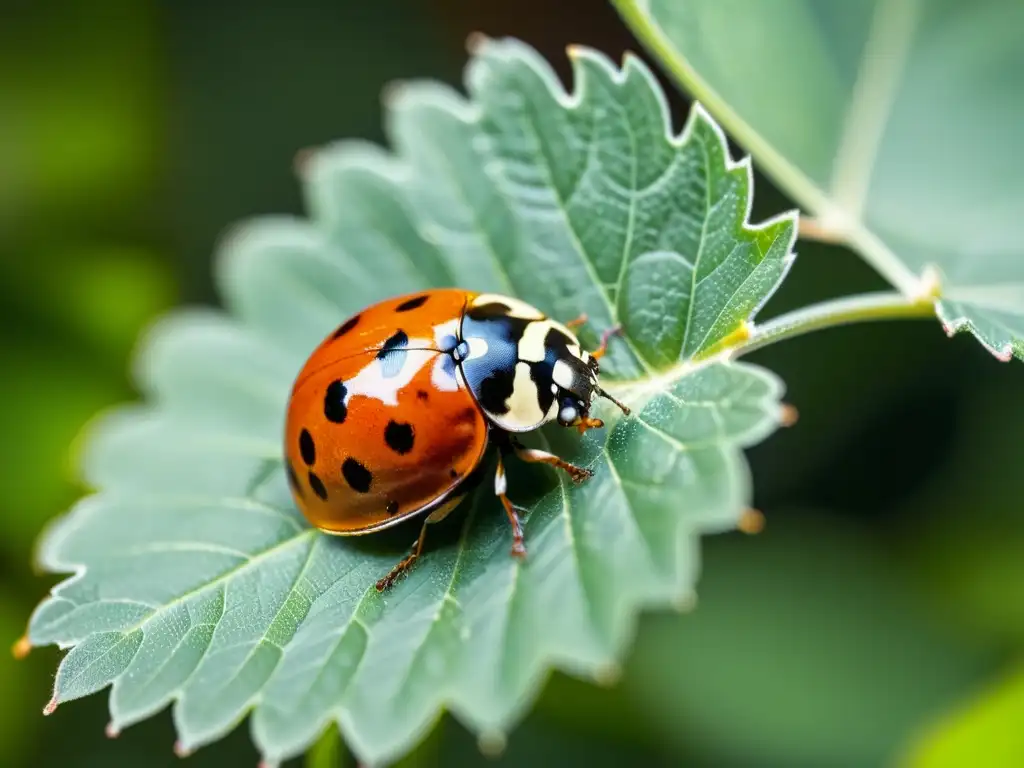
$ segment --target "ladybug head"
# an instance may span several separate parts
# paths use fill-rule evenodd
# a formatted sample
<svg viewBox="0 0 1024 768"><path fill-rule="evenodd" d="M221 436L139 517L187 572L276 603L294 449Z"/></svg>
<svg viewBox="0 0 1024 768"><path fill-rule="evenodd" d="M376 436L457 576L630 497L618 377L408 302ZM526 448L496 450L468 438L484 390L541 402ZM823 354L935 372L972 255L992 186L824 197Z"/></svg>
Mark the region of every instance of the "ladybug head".
<svg viewBox="0 0 1024 768"><path fill-rule="evenodd" d="M593 398L597 396L604 397L612 402L628 415L630 411L627 407L603 390L599 383L599 364L596 358L583 351L581 358L569 354L556 361L553 378L559 389L558 397L559 407L557 417L559 424L566 427L583 425L598 426L589 416Z"/></svg>

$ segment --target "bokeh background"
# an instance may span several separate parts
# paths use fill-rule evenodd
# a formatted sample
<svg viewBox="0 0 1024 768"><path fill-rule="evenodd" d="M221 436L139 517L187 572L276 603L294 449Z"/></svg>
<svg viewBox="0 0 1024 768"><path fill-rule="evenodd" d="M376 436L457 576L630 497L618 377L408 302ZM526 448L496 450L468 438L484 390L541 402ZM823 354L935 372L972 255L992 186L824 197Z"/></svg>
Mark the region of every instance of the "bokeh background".
<svg viewBox="0 0 1024 768"><path fill-rule="evenodd" d="M1020 469L1024 461L1024 367L997 362L965 335L949 341L935 322L912 321L832 330L786 343L751 357L782 375L802 419L750 452L758 505L768 520L760 536L726 535L707 541L696 612L645 617L618 686L600 689L556 675L498 762L485 759L459 724L447 717L406 765L563 765L585 761L597 766L872 766L892 764L913 753L920 738L941 734L917 765L1024 766L1024 694L1016 664L1024 643L1024 517L1020 512ZM260 213L304 212L292 161L301 148L348 136L381 140L380 91L394 78L429 77L459 84L469 32L518 36L537 48L567 77L566 44L592 45L615 58L638 47L607 3L596 0L247 0L6 0L0 13L0 504L0 636L13 644L54 579L32 572L32 546L41 528L83 493L75 474L75 437L94 412L136 395L127 370L139 331L160 312L180 303L214 303L210 263L218 237L233 222ZM0 766L176 766L169 711L109 741L105 693L69 704L43 718L58 652L43 648L22 661L0 657ZM762 317L827 297L885 286L856 256L839 248L801 242L797 265ZM244 725L228 738L186 760L190 765L255 766L257 759ZM754 218L764 218L792 205L758 176ZM982 723L980 741L948 719L979 706L1000 712ZM684 120L688 101L665 80L677 126Z"/></svg>

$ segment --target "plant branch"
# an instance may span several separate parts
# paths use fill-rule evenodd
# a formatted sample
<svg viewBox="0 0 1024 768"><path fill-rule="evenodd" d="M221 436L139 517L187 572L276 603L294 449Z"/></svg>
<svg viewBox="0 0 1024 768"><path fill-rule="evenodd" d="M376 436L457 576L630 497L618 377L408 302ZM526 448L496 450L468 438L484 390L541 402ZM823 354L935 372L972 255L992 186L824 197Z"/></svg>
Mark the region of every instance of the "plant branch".
<svg viewBox="0 0 1024 768"><path fill-rule="evenodd" d="M801 240L831 244L848 245L848 239L844 233L825 224L821 219L800 214L798 228L798 235Z"/></svg>
<svg viewBox="0 0 1024 768"><path fill-rule="evenodd" d="M900 293L887 291L857 295L826 301L784 314L750 330L747 338L734 345L731 351L732 356L743 355L781 341L796 337L810 332L860 322L899 319L915 319L935 317L934 297L928 296L916 299L908 299Z"/></svg>

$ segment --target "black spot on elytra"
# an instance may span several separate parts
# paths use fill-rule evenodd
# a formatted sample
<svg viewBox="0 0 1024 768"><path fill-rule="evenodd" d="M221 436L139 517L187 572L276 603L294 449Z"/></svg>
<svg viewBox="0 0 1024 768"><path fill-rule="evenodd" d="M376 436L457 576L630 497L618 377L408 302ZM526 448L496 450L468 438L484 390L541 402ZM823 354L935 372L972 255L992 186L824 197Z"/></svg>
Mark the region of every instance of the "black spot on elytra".
<svg viewBox="0 0 1024 768"><path fill-rule="evenodd" d="M397 350L402 349L408 345L408 336L403 330L399 330L387 339L382 347L377 354L377 358L381 360L385 358L389 354Z"/></svg>
<svg viewBox="0 0 1024 768"><path fill-rule="evenodd" d="M342 474L345 480L352 489L360 493L365 493L369 491L372 481L372 473L363 465L358 461L350 457L342 463Z"/></svg>
<svg viewBox="0 0 1024 768"><path fill-rule="evenodd" d="M386 511L388 515L395 515L398 511L399 506L397 502L393 501L389 501L386 506Z"/></svg>
<svg viewBox="0 0 1024 768"><path fill-rule="evenodd" d="M345 398L347 394L347 390L344 384L341 380L334 380L327 388L325 392L324 405L324 415L327 420L333 423L339 424L344 422L347 416L347 407L345 403Z"/></svg>
<svg viewBox="0 0 1024 768"><path fill-rule="evenodd" d="M404 312L412 310L422 306L428 299L428 295L421 295L405 301L396 307L396 312Z"/></svg>
<svg viewBox="0 0 1024 768"><path fill-rule="evenodd" d="M358 323L360 319L361 315L355 315L347 320L340 326L335 331L332 336L333 339L337 339L352 330Z"/></svg>
<svg viewBox="0 0 1024 768"><path fill-rule="evenodd" d="M429 395L427 391L422 389L418 389L416 395L419 400L426 401L429 399Z"/></svg>
<svg viewBox="0 0 1024 768"><path fill-rule="evenodd" d="M414 431L412 425L408 423L402 423L391 420L387 425L385 429L384 436L385 441L388 446L397 453L402 454L406 454L412 450L414 443Z"/></svg>
<svg viewBox="0 0 1024 768"><path fill-rule="evenodd" d="M315 462L316 454L314 441L311 435L307 429L302 429L299 438L299 443L300 453L303 460L307 465L312 466Z"/></svg>
<svg viewBox="0 0 1024 768"><path fill-rule="evenodd" d="M478 419L479 411L474 407L470 406L463 409L453 418L453 423L458 424L464 422L473 423Z"/></svg>
<svg viewBox="0 0 1024 768"><path fill-rule="evenodd" d="M291 462L286 460L285 466L288 483L294 493L301 498L304 494L297 475Z"/></svg>
<svg viewBox="0 0 1024 768"><path fill-rule="evenodd" d="M512 372L498 369L491 372L480 384L479 393L480 402L486 411L500 415L507 413L509 409L507 401L514 391L514 376Z"/></svg>
<svg viewBox="0 0 1024 768"><path fill-rule="evenodd" d="M454 479L458 479L459 475L458 471L454 468L450 468L449 473L449 477L454 480Z"/></svg>
<svg viewBox="0 0 1024 768"><path fill-rule="evenodd" d="M308 475L308 481L310 486L316 495L322 500L327 500L328 496L326 488L318 476L311 470Z"/></svg>

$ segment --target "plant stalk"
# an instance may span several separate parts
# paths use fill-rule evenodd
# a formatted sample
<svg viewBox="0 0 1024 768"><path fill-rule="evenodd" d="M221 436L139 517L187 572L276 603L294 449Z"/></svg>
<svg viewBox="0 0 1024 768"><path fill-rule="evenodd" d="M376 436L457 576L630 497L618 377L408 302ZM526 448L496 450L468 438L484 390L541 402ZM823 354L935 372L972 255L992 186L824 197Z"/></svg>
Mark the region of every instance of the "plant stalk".
<svg viewBox="0 0 1024 768"><path fill-rule="evenodd" d="M775 343L815 331L860 322L899 319L935 318L935 298L930 296L911 300L897 292L884 291L850 296L826 301L786 313L753 328L745 339L735 344L731 349L732 356L744 355Z"/></svg>

